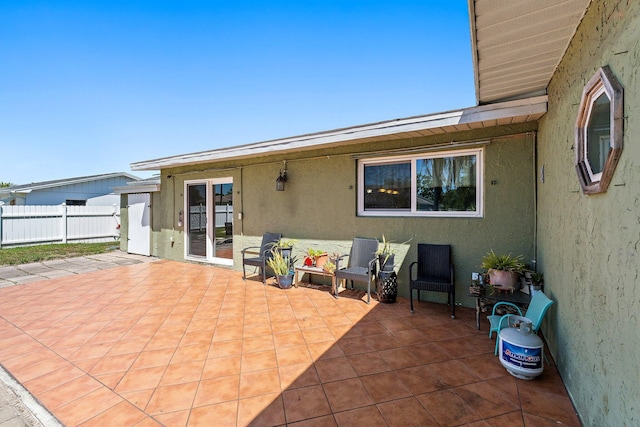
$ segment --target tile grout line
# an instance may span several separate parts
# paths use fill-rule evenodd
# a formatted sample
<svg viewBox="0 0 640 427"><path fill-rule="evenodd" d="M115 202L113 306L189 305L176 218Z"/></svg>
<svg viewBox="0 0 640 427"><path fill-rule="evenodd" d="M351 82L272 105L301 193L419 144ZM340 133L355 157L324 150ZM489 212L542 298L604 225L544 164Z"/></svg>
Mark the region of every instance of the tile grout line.
<svg viewBox="0 0 640 427"><path fill-rule="evenodd" d="M2 397L8 402L27 425L32 426L40 426L63 427L63 424L50 412L24 387L7 371L0 364L0 386L3 385L6 387L0 387L0 397Z"/></svg>

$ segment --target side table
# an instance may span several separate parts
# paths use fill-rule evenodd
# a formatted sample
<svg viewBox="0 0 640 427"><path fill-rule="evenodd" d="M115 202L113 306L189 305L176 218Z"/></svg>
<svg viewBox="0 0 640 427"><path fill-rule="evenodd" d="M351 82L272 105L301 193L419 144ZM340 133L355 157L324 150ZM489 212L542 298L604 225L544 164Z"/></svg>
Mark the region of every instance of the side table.
<svg viewBox="0 0 640 427"><path fill-rule="evenodd" d="M513 303L525 309L528 307L532 296L516 290L512 293L510 292L506 293L497 291L491 295L469 295L476 298L476 325L478 330L480 330L480 322L481 300L485 300L494 303L504 301Z"/></svg>
<svg viewBox="0 0 640 427"><path fill-rule="evenodd" d="M336 295L335 294L336 288L336 278L334 272L329 272L320 267L296 266L294 269L295 273L294 280L294 286L297 287L298 283L299 273L301 272L303 278L305 273L309 275L309 282L310 280L310 276L313 274L331 278L332 294Z"/></svg>

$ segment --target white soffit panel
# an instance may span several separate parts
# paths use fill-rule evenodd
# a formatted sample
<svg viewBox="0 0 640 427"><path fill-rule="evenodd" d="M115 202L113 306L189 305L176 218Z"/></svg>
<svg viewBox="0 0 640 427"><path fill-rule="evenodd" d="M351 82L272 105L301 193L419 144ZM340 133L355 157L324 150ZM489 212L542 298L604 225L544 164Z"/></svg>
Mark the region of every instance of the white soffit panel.
<svg viewBox="0 0 640 427"><path fill-rule="evenodd" d="M591 0L469 0L469 6L476 87L476 96L479 104L522 98L545 94L547 86L555 69L565 52Z"/></svg>

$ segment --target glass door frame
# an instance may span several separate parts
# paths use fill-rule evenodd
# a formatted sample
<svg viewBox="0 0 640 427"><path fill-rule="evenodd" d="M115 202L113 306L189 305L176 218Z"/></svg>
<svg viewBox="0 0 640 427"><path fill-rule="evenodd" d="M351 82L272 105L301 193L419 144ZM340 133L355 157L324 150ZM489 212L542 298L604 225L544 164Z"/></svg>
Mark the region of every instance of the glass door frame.
<svg viewBox="0 0 640 427"><path fill-rule="evenodd" d="M226 258L216 257L212 255L215 249L215 226L216 210L214 189L215 185L224 184L233 184L233 177L224 177L222 178L217 178L190 180L184 182L184 189L183 193L185 218L184 229L184 259L228 266L233 266L233 258ZM206 209L207 215L206 238L206 256L202 257L189 254L189 238L188 234L190 217L189 213L189 202L188 198L189 192L189 186L194 185L205 185L206 191Z"/></svg>

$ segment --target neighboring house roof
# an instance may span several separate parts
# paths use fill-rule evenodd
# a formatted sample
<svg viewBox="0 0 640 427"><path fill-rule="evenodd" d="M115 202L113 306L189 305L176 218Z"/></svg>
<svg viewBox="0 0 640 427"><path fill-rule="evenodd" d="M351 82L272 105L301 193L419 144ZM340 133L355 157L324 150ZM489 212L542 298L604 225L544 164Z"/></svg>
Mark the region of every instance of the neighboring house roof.
<svg viewBox="0 0 640 427"><path fill-rule="evenodd" d="M133 181L137 181L141 179L128 173L121 172L119 173L113 173L80 177L70 178L48 181L27 184L13 185L8 187L0 188L0 194L7 193L22 193L26 194L35 190L39 190L63 186L114 178L123 176Z"/></svg>
<svg viewBox="0 0 640 427"><path fill-rule="evenodd" d="M591 1L589 0L468 0L471 29L473 60L477 103L483 104L546 94L546 88L557 66L564 54Z"/></svg>
<svg viewBox="0 0 640 427"><path fill-rule="evenodd" d="M538 120L547 110L547 96L540 96L531 98L434 114L391 120L375 123L297 136L244 145L132 163L131 170L157 170L165 168L271 154L314 149L356 143L427 136L494 126L529 122Z"/></svg>
<svg viewBox="0 0 640 427"><path fill-rule="evenodd" d="M160 191L161 184L159 176L154 176L150 178L143 179L133 182L129 182L126 186L114 187L113 191L116 194L126 194L143 193L156 192Z"/></svg>

